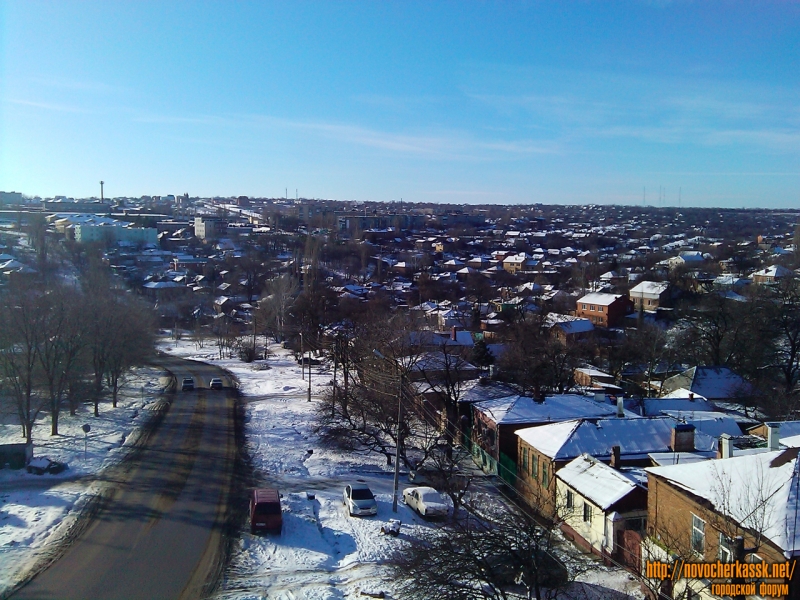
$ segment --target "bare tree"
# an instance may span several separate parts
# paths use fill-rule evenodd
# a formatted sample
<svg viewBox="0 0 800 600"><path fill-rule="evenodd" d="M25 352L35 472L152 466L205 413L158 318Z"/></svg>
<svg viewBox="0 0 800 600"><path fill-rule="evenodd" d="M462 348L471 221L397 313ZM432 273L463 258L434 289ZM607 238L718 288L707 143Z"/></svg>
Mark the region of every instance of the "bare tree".
<svg viewBox="0 0 800 600"><path fill-rule="evenodd" d="M37 308L41 313L44 330L38 354L41 376L49 401L49 408L51 419L51 435L58 435L58 428L61 406L70 384L77 377L77 370L83 366L80 359L85 347L85 320L82 308L82 296L78 291L59 284L44 294L39 300Z"/></svg>
<svg viewBox="0 0 800 600"><path fill-rule="evenodd" d="M567 568L556 556L556 526L539 524L527 511L515 506L482 506L471 504L468 518L452 521L440 528L427 530L394 554L391 560L392 574L400 589L400 596L412 600L470 600L474 599L507 600L514 598L542 599L556 598L572 578Z"/></svg>
<svg viewBox="0 0 800 600"><path fill-rule="evenodd" d="M14 400L22 429L22 434L29 444L32 440L32 431L41 408L40 402L35 391L39 354L45 330L43 315L38 306L39 292L30 286L12 286L4 298L3 307L0 311L0 366L5 384Z"/></svg>
<svg viewBox="0 0 800 600"><path fill-rule="evenodd" d="M260 325L260 329L264 332L270 334L279 342L284 340L288 332L288 323L289 313L298 291L299 287L296 279L287 274L285 274L270 281L267 285L266 291L268 295L259 303L255 313L255 317Z"/></svg>

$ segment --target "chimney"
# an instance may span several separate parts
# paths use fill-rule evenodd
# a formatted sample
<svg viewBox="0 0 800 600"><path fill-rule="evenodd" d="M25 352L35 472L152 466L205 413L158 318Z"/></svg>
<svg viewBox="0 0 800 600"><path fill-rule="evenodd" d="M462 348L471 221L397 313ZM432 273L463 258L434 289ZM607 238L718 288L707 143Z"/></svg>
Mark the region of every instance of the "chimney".
<svg viewBox="0 0 800 600"><path fill-rule="evenodd" d="M780 450L780 423L767 423L767 434L768 450Z"/></svg>
<svg viewBox="0 0 800 600"><path fill-rule="evenodd" d="M546 395L544 391L540 392L534 397L534 401L540 404L541 404L545 403L546 399Z"/></svg>
<svg viewBox="0 0 800 600"><path fill-rule="evenodd" d="M731 435L724 433L719 437L717 457L721 459L732 458L732 450Z"/></svg>
<svg viewBox="0 0 800 600"><path fill-rule="evenodd" d="M452 342L457 340L457 332L461 329L457 326L452 326L451 335Z"/></svg>
<svg viewBox="0 0 800 600"><path fill-rule="evenodd" d="M619 395L616 399L616 408L617 406L616 414L617 418L625 418L623 397Z"/></svg>
<svg viewBox="0 0 800 600"><path fill-rule="evenodd" d="M690 402L694 402L695 398L694 397L694 393L692 392L690 392L688 397Z"/></svg>
<svg viewBox="0 0 800 600"><path fill-rule="evenodd" d="M695 427L692 425L683 423L679 423L673 427L671 437L672 452L693 452L695 449L694 439L695 435Z"/></svg>
<svg viewBox="0 0 800 600"><path fill-rule="evenodd" d="M620 455L621 451L621 447L618 445L614 445L611 449L611 453L610 466L615 469L619 469L621 465L620 461L621 461Z"/></svg>

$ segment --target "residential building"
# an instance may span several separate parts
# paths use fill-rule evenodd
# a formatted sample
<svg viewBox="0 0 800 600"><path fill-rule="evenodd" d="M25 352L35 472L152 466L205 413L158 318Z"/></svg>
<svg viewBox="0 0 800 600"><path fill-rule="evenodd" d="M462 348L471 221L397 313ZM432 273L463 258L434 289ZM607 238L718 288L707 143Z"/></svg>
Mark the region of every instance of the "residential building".
<svg viewBox="0 0 800 600"><path fill-rule="evenodd" d="M625 556L626 543L624 538L627 532L632 532L637 536L633 539L638 543L646 529L647 505L647 490L640 470L628 469L624 472L602 462L587 454L582 454L567 464L556 473L556 489L563 520L561 528L566 537L582 548L605 558L610 558L616 562L635 563L635 556Z"/></svg>
<svg viewBox="0 0 800 600"><path fill-rule="evenodd" d="M800 554L800 496L797 492L800 487L798 447L785 450L764 451L717 460L648 468L648 538L643 544L643 560L708 562L787 563L794 564ZM707 580L689 577L676 579L672 597L691 597L703 600L720 597L711 594ZM787 577L768 582L788 584L788 594L779 597L799 598L798 583ZM715 582L731 582L720 577Z"/></svg>
<svg viewBox="0 0 800 600"><path fill-rule="evenodd" d="M630 298L633 302L634 310L654 310L665 305L669 298L669 282L660 282L642 281L632 288L629 293Z"/></svg>
<svg viewBox="0 0 800 600"><path fill-rule="evenodd" d="M621 324L625 316L633 312L633 305L628 295L593 292L582 297L577 301L576 316L587 319L596 326L603 327L615 327Z"/></svg>

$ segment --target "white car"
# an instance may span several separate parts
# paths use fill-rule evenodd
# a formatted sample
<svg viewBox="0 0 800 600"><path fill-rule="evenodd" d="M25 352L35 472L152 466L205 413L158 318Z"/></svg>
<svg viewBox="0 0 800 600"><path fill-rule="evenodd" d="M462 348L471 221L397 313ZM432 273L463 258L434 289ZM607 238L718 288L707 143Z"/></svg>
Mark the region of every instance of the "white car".
<svg viewBox="0 0 800 600"><path fill-rule="evenodd" d="M372 492L367 485L360 483L354 483L346 486L343 493L343 503L346 507L350 516L371 516L377 514L377 503Z"/></svg>
<svg viewBox="0 0 800 600"><path fill-rule="evenodd" d="M403 491L403 501L411 508L424 517L445 517L448 513L448 506L443 496L433 488L424 486L422 487L414 487L408 488Z"/></svg>

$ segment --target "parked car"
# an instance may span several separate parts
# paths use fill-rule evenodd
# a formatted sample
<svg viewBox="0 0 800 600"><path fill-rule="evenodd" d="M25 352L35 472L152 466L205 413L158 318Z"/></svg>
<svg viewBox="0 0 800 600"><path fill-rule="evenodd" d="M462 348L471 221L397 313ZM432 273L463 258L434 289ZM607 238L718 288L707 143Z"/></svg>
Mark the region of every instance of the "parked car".
<svg viewBox="0 0 800 600"><path fill-rule="evenodd" d="M219 390L223 389L223 383L221 379L222 378L212 378L209 383L209 388L215 390Z"/></svg>
<svg viewBox="0 0 800 600"><path fill-rule="evenodd" d="M32 459L31 459L26 468L28 473L39 475L48 474L57 474L62 472L67 469L67 465L61 462L52 460L46 457L37 457Z"/></svg>
<svg viewBox="0 0 800 600"><path fill-rule="evenodd" d="M403 491L403 501L412 509L425 518L441 517L448 515L448 506L443 496L433 488L424 486L422 487L414 487L408 488Z"/></svg>
<svg viewBox="0 0 800 600"><path fill-rule="evenodd" d="M282 510L280 500L280 495L278 490L270 488L253 489L250 500L250 523L251 533L255 533L259 531L266 531L280 533L282 529Z"/></svg>
<svg viewBox="0 0 800 600"><path fill-rule="evenodd" d="M184 378L182 382L182 388L181 386L182 391L193 391L194 389L194 382L193 378L189 377L190 378Z"/></svg>
<svg viewBox="0 0 800 600"><path fill-rule="evenodd" d="M367 484L358 483L346 485L343 494L343 503L347 508L350 516L356 515L360 516L377 514L377 503L374 496Z"/></svg>

